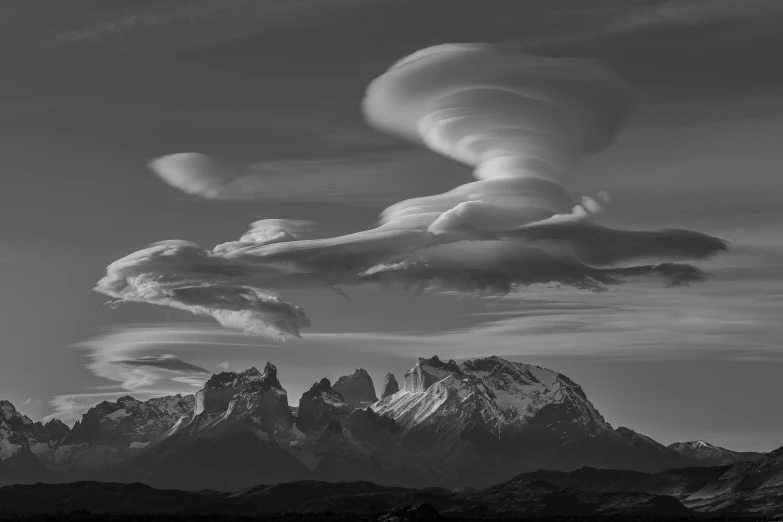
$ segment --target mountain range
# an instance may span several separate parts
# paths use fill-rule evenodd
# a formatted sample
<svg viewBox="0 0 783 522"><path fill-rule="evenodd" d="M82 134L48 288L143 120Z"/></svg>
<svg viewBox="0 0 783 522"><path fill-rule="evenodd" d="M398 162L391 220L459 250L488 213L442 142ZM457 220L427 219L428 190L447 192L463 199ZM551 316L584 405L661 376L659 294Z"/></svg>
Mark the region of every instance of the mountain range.
<svg viewBox="0 0 783 522"><path fill-rule="evenodd" d="M71 428L56 419L45 424L31 421L7 401L0 401L0 484L86 480L123 483L140 482L160 489L238 491L264 484L304 481L341 482L372 482L380 487L437 488L466 491L537 480L550 487L601 494L628 492L612 486L589 488L583 484L612 484L618 476L621 484L634 483L633 494L685 497L696 493L691 476L671 471L662 482L680 487L662 492L649 485L649 475L678 468L702 467L705 478L725 484L705 491L696 503L706 509L715 505L711 491L718 496L749 494L742 480L722 477L729 469L704 467L734 465L740 475L761 461L763 454L731 451L700 441L663 445L626 427L613 428L590 402L581 387L566 376L540 367L491 357L455 362L434 357L420 360L403 376L401 388L394 374L386 375L379 400L370 375L360 368L333 383L324 377L301 396L297 406L291 406L274 365L213 375L195 395L159 397L143 402L128 396L94 406ZM578 478L584 475L597 476L585 482ZM769 484L779 486L774 476Z"/></svg>

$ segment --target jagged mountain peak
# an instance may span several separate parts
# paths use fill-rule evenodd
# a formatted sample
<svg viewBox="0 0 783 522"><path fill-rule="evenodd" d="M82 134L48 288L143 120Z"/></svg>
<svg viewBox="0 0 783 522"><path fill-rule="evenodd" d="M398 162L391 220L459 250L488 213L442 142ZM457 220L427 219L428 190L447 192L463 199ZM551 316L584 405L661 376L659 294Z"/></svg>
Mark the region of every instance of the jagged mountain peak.
<svg viewBox="0 0 783 522"><path fill-rule="evenodd" d="M0 400L0 414L4 420L9 420L12 418L20 415L13 404L9 401L5 400Z"/></svg>
<svg viewBox="0 0 783 522"><path fill-rule="evenodd" d="M324 377L319 381L313 384L310 389L303 394L303 398L312 399L321 395L325 393L333 392L333 388L329 379ZM341 401L343 396L340 396ZM334 392L337 393L339 396L339 392Z"/></svg>
<svg viewBox="0 0 783 522"><path fill-rule="evenodd" d="M338 381L342 379L353 379L363 377L369 377L369 374L365 369L361 368L356 368L352 374L350 374L344 375L339 378Z"/></svg>
<svg viewBox="0 0 783 522"><path fill-rule="evenodd" d="M264 389L277 388L282 391L284 391L278 379L277 372L277 367L271 363L267 362L262 373L254 366L242 372L235 372L227 371L212 375L207 381L204 386L204 390L210 389L215 390L229 388L236 388L245 385L253 385L253 389Z"/></svg>
<svg viewBox="0 0 783 522"><path fill-rule="evenodd" d="M38 422L33 422L30 418L18 411L10 401L2 400L0 404L0 481L4 472L3 465L11 462L11 467L20 466L24 473L30 472L38 478L42 478L35 473L44 471L43 465L38 458L41 453L50 450L58 445L69 432L70 428L59 420L53 420L46 423Z"/></svg>
<svg viewBox="0 0 783 522"><path fill-rule="evenodd" d="M41 423L34 423L30 418L18 411L14 405L9 400L0 400L0 422L4 421L22 425L29 425L36 424L41 425Z"/></svg>
<svg viewBox="0 0 783 522"><path fill-rule="evenodd" d="M44 424L41 421L35 422L18 410L10 401L4 400L0 400L0 425L4 426L8 429L11 429L25 433L25 436L31 436L38 441L61 439L70 429L67 425L58 419L53 419Z"/></svg>
<svg viewBox="0 0 783 522"><path fill-rule="evenodd" d="M402 392L384 397L374 408L378 412L390 416L406 429L429 422L437 424L440 417L474 419L469 422L483 423L497 434L508 429L519 429L531 423L537 417L549 427L558 426L560 436L574 431L586 434L594 434L612 429L587 399L582 389L568 378L556 372L531 365L506 360L497 356L471 359L459 364L452 360L444 362L437 355L428 359L422 358L406 374ZM545 412L547 420L539 416L539 412Z"/></svg>
<svg viewBox="0 0 783 522"><path fill-rule="evenodd" d="M104 401L89 409L64 438L62 444L66 446L88 444L114 448L121 452L137 449L155 441L182 417L188 415L192 412L195 400L194 395L179 395L156 397L143 402L129 395L119 397L115 402Z"/></svg>
<svg viewBox="0 0 783 522"><path fill-rule="evenodd" d="M424 366L428 366L442 369L450 371L459 371L459 368L456 362L452 359L445 362L440 359L438 355L434 355L428 359L420 357L418 359L418 365Z"/></svg>
<svg viewBox="0 0 783 522"><path fill-rule="evenodd" d="M355 370L353 374L341 376L333 385L333 389L341 394L345 402L356 408L364 408L374 403L378 400L372 378L366 370L360 368Z"/></svg>
<svg viewBox="0 0 783 522"><path fill-rule="evenodd" d="M218 414L237 417L242 417L246 415L256 415L258 409L285 410L282 419L285 424L290 424L292 420L287 401L287 393L278 379L277 367L268 361L264 368L264 372L260 372L256 367L252 367L242 372L222 372L213 376L208 380L203 389L196 393L194 413L194 418L203 414L209 415Z"/></svg>

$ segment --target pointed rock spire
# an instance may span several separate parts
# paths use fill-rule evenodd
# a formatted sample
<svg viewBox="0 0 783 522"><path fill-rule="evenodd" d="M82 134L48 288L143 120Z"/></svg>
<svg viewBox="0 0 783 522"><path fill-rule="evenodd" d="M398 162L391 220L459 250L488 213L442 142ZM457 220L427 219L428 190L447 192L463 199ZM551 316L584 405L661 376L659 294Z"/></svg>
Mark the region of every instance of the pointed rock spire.
<svg viewBox="0 0 783 522"><path fill-rule="evenodd" d="M392 373L388 373L385 377L381 394L381 399L398 392L399 390L399 385L395 377Z"/></svg>

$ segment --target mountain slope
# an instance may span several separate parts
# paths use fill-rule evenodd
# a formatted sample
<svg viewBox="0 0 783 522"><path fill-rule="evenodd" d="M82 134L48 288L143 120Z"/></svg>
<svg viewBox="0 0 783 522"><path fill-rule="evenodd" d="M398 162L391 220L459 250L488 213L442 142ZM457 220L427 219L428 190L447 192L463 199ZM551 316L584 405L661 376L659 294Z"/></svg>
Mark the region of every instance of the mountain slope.
<svg viewBox="0 0 783 522"><path fill-rule="evenodd" d="M752 513L762 515L773 515L783 513L783 446L757 460L737 463L718 478L689 496L685 501L686 505L701 511L725 514L741 514Z"/></svg>
<svg viewBox="0 0 783 522"><path fill-rule="evenodd" d="M564 488L582 491L602 493L632 492L672 496L679 499L684 499L718 478L726 472L729 467L716 467L681 468L666 470L653 474L628 470L600 469L585 467L569 472L549 470L539 470L519 475L513 480L538 481Z"/></svg>

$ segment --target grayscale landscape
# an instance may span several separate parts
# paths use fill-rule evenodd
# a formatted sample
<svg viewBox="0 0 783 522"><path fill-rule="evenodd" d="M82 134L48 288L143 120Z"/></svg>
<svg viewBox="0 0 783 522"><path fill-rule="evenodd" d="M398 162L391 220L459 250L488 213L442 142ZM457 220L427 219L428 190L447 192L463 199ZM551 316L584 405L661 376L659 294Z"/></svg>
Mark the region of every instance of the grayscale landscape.
<svg viewBox="0 0 783 522"><path fill-rule="evenodd" d="M783 520L783 227L783 1L763 0L3 0L0 4L0 133L0 258L3 268L0 340L0 521L278 520L414 521L445 520Z"/></svg>

